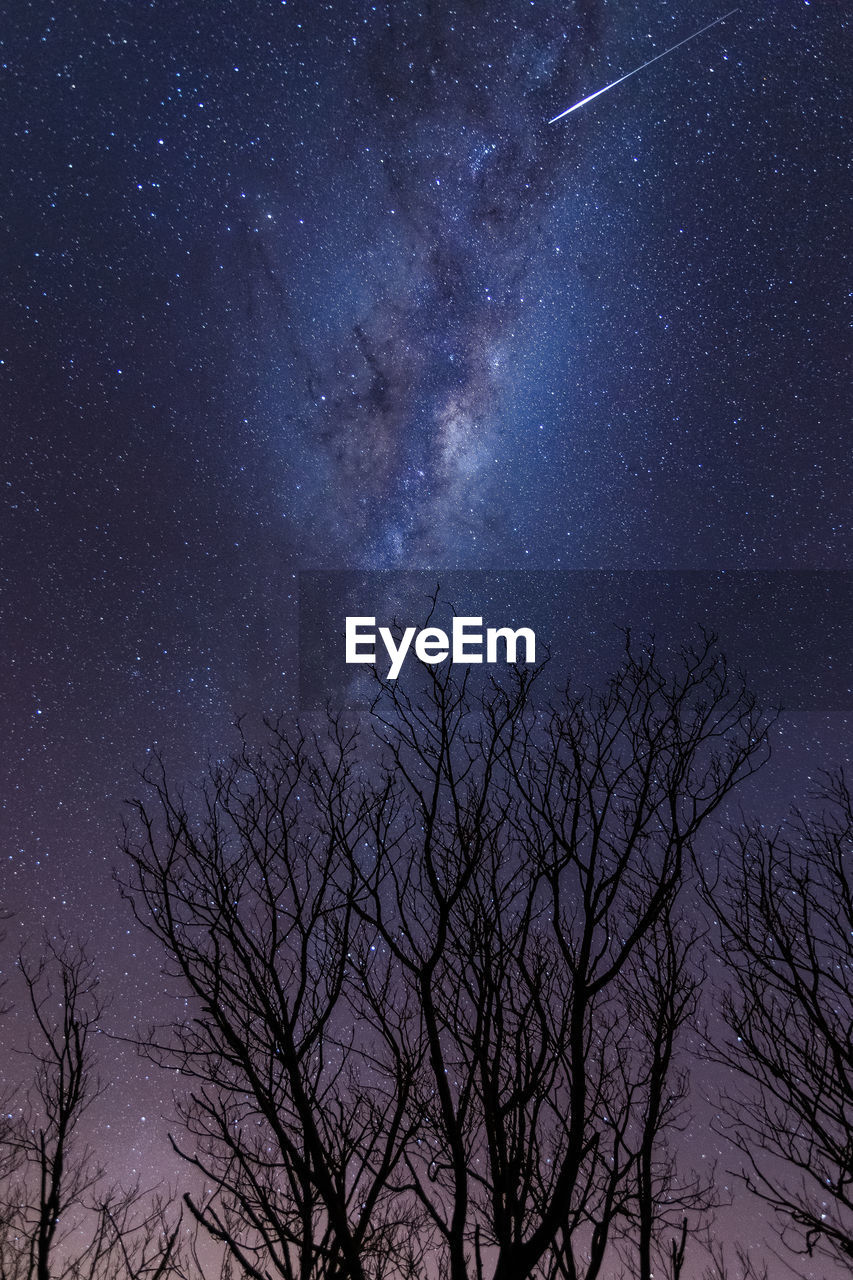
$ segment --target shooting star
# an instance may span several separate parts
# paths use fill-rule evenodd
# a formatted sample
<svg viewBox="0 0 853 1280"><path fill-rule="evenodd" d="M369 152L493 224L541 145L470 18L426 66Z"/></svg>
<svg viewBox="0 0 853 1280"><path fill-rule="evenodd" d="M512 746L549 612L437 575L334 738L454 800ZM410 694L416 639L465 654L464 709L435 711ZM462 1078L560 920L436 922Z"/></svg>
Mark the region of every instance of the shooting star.
<svg viewBox="0 0 853 1280"><path fill-rule="evenodd" d="M614 81L586 97L548 121L549 125L555 123L626 80L682 46L730 17L740 9L735 8L689 35L674 45L625 74Z"/></svg>

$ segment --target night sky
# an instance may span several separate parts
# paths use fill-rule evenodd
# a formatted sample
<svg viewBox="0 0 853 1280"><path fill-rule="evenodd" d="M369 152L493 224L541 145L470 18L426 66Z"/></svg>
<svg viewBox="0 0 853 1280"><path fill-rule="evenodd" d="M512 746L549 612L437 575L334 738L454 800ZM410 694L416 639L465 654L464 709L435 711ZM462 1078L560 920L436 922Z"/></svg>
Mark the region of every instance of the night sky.
<svg viewBox="0 0 853 1280"><path fill-rule="evenodd" d="M849 351L851 25L841 3L749 0L723 22L555 124L550 118L721 15L703 0L293 2L18 3L7 4L2 30L3 142L2 473L2 900L15 914L7 929L6 959L44 927L88 934L116 992L110 1020L122 1032L160 1005L159 961L133 928L111 882L122 804L149 749L160 747L177 775L191 777L232 744L235 717L296 706L299 585L307 570L423 570L425 582L459 571L485 571L482 607L499 626L518 603L518 571L531 571L529 597L547 601L557 659L567 581L576 599L581 571L771 571L775 601L808 581L831 614L846 601L851 554ZM803 641L795 704L778 733L773 762L743 802L773 815L849 752L847 683L813 705L800 692L813 649ZM162 1141L169 1089L116 1045L103 1058L116 1085L100 1105L93 1132L120 1175L172 1173ZM751 661L779 665L780 632L755 620ZM595 654L598 622L583 642ZM841 627L835 658L850 647Z"/></svg>

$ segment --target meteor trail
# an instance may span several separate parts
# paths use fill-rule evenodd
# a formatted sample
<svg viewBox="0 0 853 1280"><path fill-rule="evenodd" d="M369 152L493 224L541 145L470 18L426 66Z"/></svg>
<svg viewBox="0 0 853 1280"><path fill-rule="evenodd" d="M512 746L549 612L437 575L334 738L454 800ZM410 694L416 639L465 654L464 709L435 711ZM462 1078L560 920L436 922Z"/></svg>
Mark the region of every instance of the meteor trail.
<svg viewBox="0 0 853 1280"><path fill-rule="evenodd" d="M548 121L549 124L553 124L606 92L652 64L725 20L739 10L735 8L689 35L674 45L625 74L614 81L586 97Z"/></svg>

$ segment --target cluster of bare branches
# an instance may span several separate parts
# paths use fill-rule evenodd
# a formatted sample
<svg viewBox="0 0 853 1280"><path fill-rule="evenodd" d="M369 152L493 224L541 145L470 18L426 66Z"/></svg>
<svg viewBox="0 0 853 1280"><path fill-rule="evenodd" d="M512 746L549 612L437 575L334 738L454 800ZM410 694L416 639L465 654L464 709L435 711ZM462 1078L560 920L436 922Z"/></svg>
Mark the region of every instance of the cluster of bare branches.
<svg viewBox="0 0 853 1280"><path fill-rule="evenodd" d="M33 1029L23 1063L24 1084L4 1098L4 1123L0 1135L0 1279L5 1280L190 1280L193 1253L180 1238L180 1215L176 1217L164 1196L144 1195L138 1187L126 1190L108 1181L82 1131L87 1112L102 1091L95 1069L92 1040L104 1010L98 976L84 948L67 940L56 942L46 937L36 959L22 953L18 960Z"/></svg>
<svg viewBox="0 0 853 1280"><path fill-rule="evenodd" d="M725 1099L725 1132L743 1156L742 1177L751 1191L779 1214L785 1244L796 1253L829 1257L849 1268L853 1259L853 794L843 772L828 776L818 798L818 813L797 812L780 830L768 831L756 822L739 830L720 881L707 887L720 924L729 982L723 1001L723 1013L731 1034L715 1056L735 1070L742 1085Z"/></svg>
<svg viewBox="0 0 853 1280"><path fill-rule="evenodd" d="M124 885L140 921L164 946L171 972L192 996L185 1020L145 1037L152 1057L182 1074L180 1152L204 1174L208 1195L185 1198L194 1217L230 1254L241 1274L263 1280L378 1280L434 1274L452 1280L594 1279L615 1255L640 1279L682 1272L689 1220L696 1228L713 1200L710 1186L678 1163L673 1137L684 1120L687 1075L680 1034L695 1012L701 970L682 919L682 892L697 837L731 791L765 759L767 720L708 639L664 670L654 651L627 645L622 665L601 694L570 692L548 712L537 707L527 672L508 687L470 685L432 667L419 694L386 685L361 733L333 719L326 733L310 739L273 724L262 752L247 746L189 800L171 785L161 765L152 770L125 843L132 870Z"/></svg>
<svg viewBox="0 0 853 1280"><path fill-rule="evenodd" d="M18 958L33 1033L0 1124L0 1280L192 1280L204 1274L194 1242L199 1230L221 1280L593 1280L602 1275L767 1279L767 1256L725 1247L714 1233L715 1178L684 1167L680 1133L691 1122L688 1029L699 1026L706 950L715 946L726 976L716 1010L731 1034L706 1038L710 1055L739 1081L720 1102L721 1126L744 1160L736 1174L780 1218L778 1256L819 1255L849 1268L853 1247L853 794L842 773L827 778L818 813L799 813L774 832L750 822L696 845L733 790L765 761L770 723L708 638L665 665L628 641L621 666L601 693L572 693L543 707L533 673L521 669L510 684L474 683L430 667L416 690L385 684L361 728L333 716L317 734L270 723L266 741L213 768L203 788L184 794L156 761L126 831L122 892L163 951L184 1015L143 1037L143 1052L178 1075L176 1149L195 1173L182 1202L111 1183L86 1139L90 1110L100 1093L93 1048L105 1003L86 949L63 940ZM697 889L712 909L707 930L698 928Z"/></svg>

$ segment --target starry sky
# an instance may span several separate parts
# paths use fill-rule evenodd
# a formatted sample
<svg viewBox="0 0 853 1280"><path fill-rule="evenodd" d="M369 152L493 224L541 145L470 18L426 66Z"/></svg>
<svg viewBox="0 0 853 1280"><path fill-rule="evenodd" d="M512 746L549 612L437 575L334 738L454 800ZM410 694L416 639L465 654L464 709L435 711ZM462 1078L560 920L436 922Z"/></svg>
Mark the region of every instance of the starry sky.
<svg viewBox="0 0 853 1280"><path fill-rule="evenodd" d="M559 660L560 623L583 596L583 573L620 574L618 621L656 621L646 599L675 573L687 597L716 584L701 620L732 606L718 575L737 574L737 600L760 578L747 648L754 671L788 672L795 703L753 802L774 812L849 751L846 622L851 544L849 410L850 21L842 6L814 0L747 1L726 20L555 125L551 117L722 14L700 0L384 0L22 2L8 7L2 29L4 302L0 315L3 452L0 587L5 755L0 786L4 902L13 910L5 956L43 927L89 933L115 981L117 1021L130 1025L158 995L157 961L131 927L110 880L122 803L147 752L157 746L189 778L230 741L234 717L297 704L297 608L325 570L422 572L421 582L452 578L501 625L522 600L539 609ZM109 1067L119 1086L97 1121L119 1169L159 1170L159 1138L147 1134L167 1103L130 1053L114 1047ZM600 577L579 650L605 657L608 595ZM826 645L802 628L819 598Z"/></svg>

